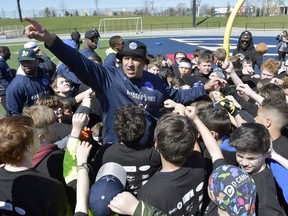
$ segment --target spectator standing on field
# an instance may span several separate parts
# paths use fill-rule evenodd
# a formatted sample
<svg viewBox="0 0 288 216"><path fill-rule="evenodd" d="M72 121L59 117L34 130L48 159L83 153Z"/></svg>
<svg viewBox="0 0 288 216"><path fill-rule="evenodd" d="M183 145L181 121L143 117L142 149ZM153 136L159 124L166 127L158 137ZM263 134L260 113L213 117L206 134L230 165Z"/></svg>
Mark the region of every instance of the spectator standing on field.
<svg viewBox="0 0 288 216"><path fill-rule="evenodd" d="M252 33L248 31L243 31L240 36L238 41L236 49L233 52L233 56L238 56L242 61L244 58L245 57L249 57L252 61L253 67L254 69L256 64L260 70L261 65L263 61L263 55L259 55L256 51L254 45Z"/></svg>
<svg viewBox="0 0 288 216"><path fill-rule="evenodd" d="M106 52L107 57L105 58L103 66L114 66L118 67L119 65L119 60L117 60L116 55L118 52L123 50L124 42L123 38L121 36L117 35L116 36L112 36L109 40L109 44L110 48L107 49Z"/></svg>
<svg viewBox="0 0 288 216"><path fill-rule="evenodd" d="M278 52L278 60L280 65L283 66L284 66L286 55L288 51L288 34L286 30L284 30L281 34L277 35L276 39L278 42L277 46Z"/></svg>
<svg viewBox="0 0 288 216"><path fill-rule="evenodd" d="M99 40L100 36L99 32L96 30L90 30L85 33L85 40L84 48L83 48L81 53L87 58L94 55L99 56L95 51L96 48L97 50L97 44Z"/></svg>
<svg viewBox="0 0 288 216"><path fill-rule="evenodd" d="M6 105L6 90L10 82L12 81L13 77L11 70L8 64L7 65L7 60L10 59L11 53L10 54L10 49L6 46L0 46L0 96L1 100L0 101L5 110L7 110Z"/></svg>
<svg viewBox="0 0 288 216"><path fill-rule="evenodd" d="M39 45L35 42L31 41L24 44L24 48L30 48L34 50L36 54L38 61L38 67L39 67L47 74L51 77L52 77L55 71L56 67L56 65L55 65L44 51L40 49Z"/></svg>

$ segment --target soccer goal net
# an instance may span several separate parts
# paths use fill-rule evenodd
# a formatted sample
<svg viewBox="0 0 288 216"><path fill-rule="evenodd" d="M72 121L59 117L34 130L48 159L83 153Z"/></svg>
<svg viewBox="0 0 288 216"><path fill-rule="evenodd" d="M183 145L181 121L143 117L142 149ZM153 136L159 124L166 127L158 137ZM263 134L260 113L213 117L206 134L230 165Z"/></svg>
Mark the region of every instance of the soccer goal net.
<svg viewBox="0 0 288 216"><path fill-rule="evenodd" d="M142 17L131 17L127 18L110 18L100 19L99 26L99 31L104 33L115 32L135 32L136 34L141 33L143 33Z"/></svg>

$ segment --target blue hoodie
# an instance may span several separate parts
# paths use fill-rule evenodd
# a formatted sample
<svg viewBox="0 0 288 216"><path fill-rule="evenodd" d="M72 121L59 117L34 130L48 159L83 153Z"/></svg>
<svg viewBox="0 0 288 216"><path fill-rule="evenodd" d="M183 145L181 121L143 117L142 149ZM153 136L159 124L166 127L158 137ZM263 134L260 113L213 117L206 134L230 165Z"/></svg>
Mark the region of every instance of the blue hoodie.
<svg viewBox="0 0 288 216"><path fill-rule="evenodd" d="M102 115L102 121L104 125L103 132L103 143L117 143L118 139L114 131L114 112L126 104L133 104L144 107L146 111L147 123L146 133L141 143L147 145L151 145L153 138L153 132L155 124L159 117L159 110L163 104L163 101L167 99L172 99L179 103L188 103L193 101L197 98L206 94L203 84L198 87L186 90L179 90L170 87L159 77L146 71L143 72L142 78L137 78L129 79L124 73L121 67L107 67L94 63L70 47L66 45L58 38L57 38L51 47L47 47L57 58L69 67L72 72L85 84L89 86L95 91L99 102Z"/></svg>

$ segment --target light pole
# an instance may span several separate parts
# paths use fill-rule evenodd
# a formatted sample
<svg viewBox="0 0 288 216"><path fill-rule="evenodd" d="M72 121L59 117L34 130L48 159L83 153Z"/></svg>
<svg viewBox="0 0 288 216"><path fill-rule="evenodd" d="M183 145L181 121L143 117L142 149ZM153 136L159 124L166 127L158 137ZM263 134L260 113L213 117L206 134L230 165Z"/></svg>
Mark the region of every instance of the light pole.
<svg viewBox="0 0 288 216"><path fill-rule="evenodd" d="M193 2L192 6L193 6L192 10L193 9L192 13L193 19L193 27L196 28L196 0L192 0Z"/></svg>
<svg viewBox="0 0 288 216"><path fill-rule="evenodd" d="M17 0L17 4L19 16L20 21L23 22L22 18L22 14L20 4L20 0Z"/></svg>

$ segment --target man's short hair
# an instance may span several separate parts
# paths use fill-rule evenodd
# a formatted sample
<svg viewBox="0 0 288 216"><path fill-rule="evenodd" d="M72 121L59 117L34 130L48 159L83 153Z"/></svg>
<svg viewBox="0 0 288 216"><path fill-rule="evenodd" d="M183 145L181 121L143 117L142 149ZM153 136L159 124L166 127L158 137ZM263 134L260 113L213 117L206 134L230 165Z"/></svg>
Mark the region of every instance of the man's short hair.
<svg viewBox="0 0 288 216"><path fill-rule="evenodd" d="M9 50L10 49L6 46L0 46L0 54L4 53L4 52Z"/></svg>
<svg viewBox="0 0 288 216"><path fill-rule="evenodd" d="M117 41L122 38L121 36L117 35L110 37L109 41L109 45L112 49L113 48L117 45Z"/></svg>
<svg viewBox="0 0 288 216"><path fill-rule="evenodd" d="M14 116L0 119L0 160L4 163L15 165L22 161L29 145L34 145L34 129L33 131L34 124L32 118L25 116Z"/></svg>
<svg viewBox="0 0 288 216"><path fill-rule="evenodd" d="M119 142L123 142L125 145L129 146L133 146L137 145L139 141L140 141L144 134L146 129L146 120L144 108L136 106L137 105L124 105L122 108L118 109L115 113L115 121L114 126L115 132L119 140Z"/></svg>
<svg viewBox="0 0 288 216"><path fill-rule="evenodd" d="M229 142L230 145L236 148L236 152L237 151L254 154L259 154L263 155L267 153L271 145L271 140L270 135L268 129L264 126L260 124L256 123L245 123L240 127L235 129L235 130L230 137Z"/></svg>
<svg viewBox="0 0 288 216"><path fill-rule="evenodd" d="M188 118L178 115L174 113L166 113L159 119L155 129L154 136L155 141L157 146L156 147L165 160L173 164L178 165L182 165L190 156L194 147L198 133L196 128Z"/></svg>
<svg viewBox="0 0 288 216"><path fill-rule="evenodd" d="M266 116L267 118L268 116L273 119L275 125L274 126L278 127L280 131L288 122L288 105L286 102L286 101L274 99L272 98L267 98L263 100L262 105L262 110Z"/></svg>
<svg viewBox="0 0 288 216"><path fill-rule="evenodd" d="M267 84L258 89L258 94L265 98L269 98L276 99L284 101L286 101L286 96L284 91L280 86L273 83L268 83L270 84Z"/></svg>

